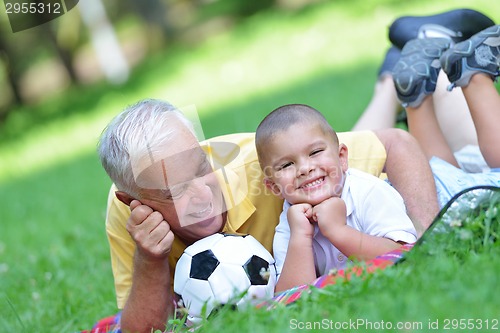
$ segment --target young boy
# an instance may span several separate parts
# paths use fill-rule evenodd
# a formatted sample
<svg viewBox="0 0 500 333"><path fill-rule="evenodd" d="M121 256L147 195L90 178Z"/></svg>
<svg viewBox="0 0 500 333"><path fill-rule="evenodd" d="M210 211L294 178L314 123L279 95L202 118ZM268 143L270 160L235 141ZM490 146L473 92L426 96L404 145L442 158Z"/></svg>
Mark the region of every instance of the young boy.
<svg viewBox="0 0 500 333"><path fill-rule="evenodd" d="M449 40L438 38L415 39L407 43L403 49L401 58L395 67L393 75L398 97L406 107L408 118L409 131L420 143L430 162L436 182L440 206L444 205L456 194L462 190L479 185L500 186L500 150L498 146L500 139L500 97L493 81L499 76L500 54L500 25L494 25L474 35L466 40L451 46ZM433 101L433 97L435 86L433 78L437 77L442 67L451 83L450 88L461 87L476 129L478 146L468 146L468 160L462 155L454 154L445 137L436 116Z"/></svg>
<svg viewBox="0 0 500 333"><path fill-rule="evenodd" d="M264 183L274 194L285 199L284 208L275 232L273 247L279 278L275 291L285 290L297 285L311 282L318 276L344 267L348 258L367 260L394 249L405 243L415 242L417 234L412 222L407 215L402 198L389 184L373 176L348 167L348 148L339 141L337 135L320 112L306 105L294 104L280 107L269 114L258 127L256 133L256 145L259 162L264 173Z"/></svg>

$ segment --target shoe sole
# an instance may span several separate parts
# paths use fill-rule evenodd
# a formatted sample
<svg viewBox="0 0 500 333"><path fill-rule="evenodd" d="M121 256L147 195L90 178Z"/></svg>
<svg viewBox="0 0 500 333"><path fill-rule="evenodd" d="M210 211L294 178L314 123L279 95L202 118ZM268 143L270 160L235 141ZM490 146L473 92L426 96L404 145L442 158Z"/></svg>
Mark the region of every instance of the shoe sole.
<svg viewBox="0 0 500 333"><path fill-rule="evenodd" d="M393 72L393 78L399 99L402 103L404 107L418 107L427 94L434 92L440 67L439 59L450 44L450 40L443 38L433 38L431 39L418 39L408 42L402 51L401 58L395 66Z"/></svg>
<svg viewBox="0 0 500 333"><path fill-rule="evenodd" d="M498 51L496 56L491 52L490 47L496 47L500 52L500 24L486 29L473 36L469 39L458 44L444 53L440 60L442 68L447 74L449 79L452 84L451 88L455 86L467 86L472 75L476 73L481 72L488 74L494 77L498 76ZM480 67L473 67L469 66L468 61L466 61L474 55L474 60ZM479 48L482 44L487 45L485 48Z"/></svg>
<svg viewBox="0 0 500 333"><path fill-rule="evenodd" d="M495 24L489 17L477 11L470 9L458 9L434 15L426 16L404 16L397 19L393 22L389 28L389 39L392 44L402 49L407 42L418 37L418 33L422 26L429 25L439 25L454 32L454 36L450 36L456 44L457 43L466 40L475 34Z"/></svg>

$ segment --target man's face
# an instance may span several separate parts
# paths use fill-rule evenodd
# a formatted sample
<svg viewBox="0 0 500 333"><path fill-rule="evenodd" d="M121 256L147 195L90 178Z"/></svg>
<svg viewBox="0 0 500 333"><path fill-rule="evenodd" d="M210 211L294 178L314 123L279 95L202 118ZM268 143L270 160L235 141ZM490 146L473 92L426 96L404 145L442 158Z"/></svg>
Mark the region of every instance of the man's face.
<svg viewBox="0 0 500 333"><path fill-rule="evenodd" d="M176 133L165 150L169 151L169 155L159 159L155 158L155 163L140 174L138 185L147 184L146 189L141 190L140 194L142 203L161 213L170 226L174 234L187 241L192 242L222 230L225 222L225 206L220 186L205 153L192 133L184 125L179 125ZM153 154L158 155L158 151Z"/></svg>
<svg viewBox="0 0 500 333"><path fill-rule="evenodd" d="M274 193L281 196L292 204L303 203L308 203L314 206L333 196L339 197L342 191L344 179L344 173L347 169L347 147L343 144L339 146L329 133L324 133L319 125L297 123L286 130L278 133L274 136L267 147L264 159L266 167L265 173L267 177L266 184Z"/></svg>

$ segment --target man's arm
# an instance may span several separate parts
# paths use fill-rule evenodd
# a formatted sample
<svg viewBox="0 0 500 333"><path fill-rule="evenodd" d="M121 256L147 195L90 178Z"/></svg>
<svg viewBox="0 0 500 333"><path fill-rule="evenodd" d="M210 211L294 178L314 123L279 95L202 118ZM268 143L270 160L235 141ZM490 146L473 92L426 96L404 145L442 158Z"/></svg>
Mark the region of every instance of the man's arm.
<svg viewBox="0 0 500 333"><path fill-rule="evenodd" d="M170 270L168 264L168 260L148 260L148 258L144 258L136 252L134 259L134 270L132 286L128 299L122 313L121 322L121 328L122 332L151 332L157 329L164 330L169 316L173 313L173 299L170 280Z"/></svg>
<svg viewBox="0 0 500 333"><path fill-rule="evenodd" d="M127 229L137 245L134 257L134 269L131 290L121 316L121 328L123 332L150 332L156 329L164 330L169 316L173 314L173 294L171 288L171 278L168 257L174 237L170 227L161 214L144 205L137 201L133 201L130 205L132 212L127 224Z"/></svg>
<svg viewBox="0 0 500 333"><path fill-rule="evenodd" d="M385 147L387 155L384 171L387 175L389 180L396 190L400 193L404 200L408 214L414 224L419 236L429 227L439 210L436 189L434 179L427 159L416 140L407 132L403 130L391 128L391 129L376 130L375 133Z"/></svg>

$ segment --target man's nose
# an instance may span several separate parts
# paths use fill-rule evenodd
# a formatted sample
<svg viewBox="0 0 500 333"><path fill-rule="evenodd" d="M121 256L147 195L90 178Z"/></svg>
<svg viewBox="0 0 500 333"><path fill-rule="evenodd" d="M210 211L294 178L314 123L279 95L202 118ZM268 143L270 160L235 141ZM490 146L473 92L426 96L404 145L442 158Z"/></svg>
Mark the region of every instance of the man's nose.
<svg viewBox="0 0 500 333"><path fill-rule="evenodd" d="M200 177L195 179L191 182L191 183L189 188L191 193L192 199L195 203L201 202L199 203L207 202L211 201L213 196L212 191L210 187L207 183L204 177Z"/></svg>

